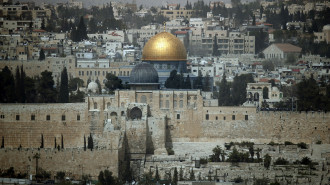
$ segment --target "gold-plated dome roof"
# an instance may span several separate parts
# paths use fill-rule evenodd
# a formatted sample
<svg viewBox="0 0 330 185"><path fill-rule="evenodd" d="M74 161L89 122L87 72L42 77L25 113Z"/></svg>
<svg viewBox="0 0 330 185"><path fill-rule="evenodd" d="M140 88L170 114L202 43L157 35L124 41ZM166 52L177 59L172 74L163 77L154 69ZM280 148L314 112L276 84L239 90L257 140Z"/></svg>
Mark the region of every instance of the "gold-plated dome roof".
<svg viewBox="0 0 330 185"><path fill-rule="evenodd" d="M187 55L186 50L182 42L176 37L170 33L166 32L162 32L152 37L146 44L143 50L142 59L142 61L183 61L187 60Z"/></svg>

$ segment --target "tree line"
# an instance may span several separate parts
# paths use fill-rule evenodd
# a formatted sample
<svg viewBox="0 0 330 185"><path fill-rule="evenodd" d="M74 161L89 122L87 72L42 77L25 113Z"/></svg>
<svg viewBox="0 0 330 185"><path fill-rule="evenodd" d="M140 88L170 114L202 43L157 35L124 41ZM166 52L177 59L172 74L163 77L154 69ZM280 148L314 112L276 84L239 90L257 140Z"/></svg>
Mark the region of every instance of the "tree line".
<svg viewBox="0 0 330 185"><path fill-rule="evenodd" d="M15 78L8 66L5 66L0 73L0 78L2 79L0 82L0 102L3 103L59 103L78 102L82 102L84 97L84 93L77 90L77 84L81 86L83 85L83 81L78 78L73 78L68 82L67 68L66 70L65 66L61 74L61 80L60 84L56 87L52 76L52 72L46 70L41 72L40 76L33 77L26 76L22 65L21 67L17 66L15 76Z"/></svg>

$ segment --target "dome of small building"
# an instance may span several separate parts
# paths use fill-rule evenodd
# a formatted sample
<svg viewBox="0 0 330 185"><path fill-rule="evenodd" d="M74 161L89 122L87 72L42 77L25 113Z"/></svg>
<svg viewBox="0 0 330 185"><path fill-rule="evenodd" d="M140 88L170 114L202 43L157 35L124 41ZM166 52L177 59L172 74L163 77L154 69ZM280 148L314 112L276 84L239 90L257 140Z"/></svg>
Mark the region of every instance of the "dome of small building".
<svg viewBox="0 0 330 185"><path fill-rule="evenodd" d="M98 86L98 84L97 83L92 81L92 82L89 83L87 89L89 91L93 93L97 93L99 89Z"/></svg>
<svg viewBox="0 0 330 185"><path fill-rule="evenodd" d="M161 32L154 36L148 41L144 47L142 57L142 61L186 61L187 59L187 55L185 47L181 41L176 37L172 34L167 32Z"/></svg>
<svg viewBox="0 0 330 185"><path fill-rule="evenodd" d="M144 62L137 65L132 69L130 77L130 84L149 84L158 83L158 78L159 80L158 74L156 70L151 64L145 63Z"/></svg>
<svg viewBox="0 0 330 185"><path fill-rule="evenodd" d="M330 24L326 25L323 27L324 32L325 31L330 30Z"/></svg>

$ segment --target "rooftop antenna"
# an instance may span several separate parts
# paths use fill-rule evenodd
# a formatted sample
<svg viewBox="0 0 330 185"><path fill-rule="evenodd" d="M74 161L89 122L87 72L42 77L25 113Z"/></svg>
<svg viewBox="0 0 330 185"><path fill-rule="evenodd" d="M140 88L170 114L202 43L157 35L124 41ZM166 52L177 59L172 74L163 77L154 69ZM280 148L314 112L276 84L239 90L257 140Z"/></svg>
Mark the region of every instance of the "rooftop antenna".
<svg viewBox="0 0 330 185"><path fill-rule="evenodd" d="M164 32L166 32L166 22L165 21L163 22L164 28Z"/></svg>

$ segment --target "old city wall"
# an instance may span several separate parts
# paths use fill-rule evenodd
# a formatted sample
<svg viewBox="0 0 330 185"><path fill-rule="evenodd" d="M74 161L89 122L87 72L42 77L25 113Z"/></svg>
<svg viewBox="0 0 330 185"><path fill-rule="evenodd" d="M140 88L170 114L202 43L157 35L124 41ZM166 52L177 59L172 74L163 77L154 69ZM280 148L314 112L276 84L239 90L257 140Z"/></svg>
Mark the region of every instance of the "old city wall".
<svg viewBox="0 0 330 185"><path fill-rule="evenodd" d="M22 150L14 149L0 149L0 158L1 170L5 170L11 167L14 167L15 172L18 172L30 174L36 174L36 159L32 157L37 153L40 154L40 158L38 161L38 166L48 172L51 172L51 178L53 179L57 172L61 171L65 172L67 177L77 179L81 179L81 174L86 174L91 175L93 179L97 179L98 174L102 170L108 169L112 171L117 177L118 173L118 165L120 160L122 160L123 153L121 147L120 149L106 150L92 150L94 151L79 149L63 149L59 151L56 149L20 149Z"/></svg>
<svg viewBox="0 0 330 185"><path fill-rule="evenodd" d="M84 103L76 103L72 104L2 104L0 107L0 113L4 118L0 119L0 137L4 137L4 146L16 148L21 145L23 147L36 148L40 147L42 135L44 140L44 148L54 148L55 144L55 137L57 145L61 145L62 136L63 138L64 147L72 148L79 147L83 147L84 134L87 137L90 133L90 126L86 104Z"/></svg>
<svg viewBox="0 0 330 185"><path fill-rule="evenodd" d="M231 107L203 107L203 110L199 112L195 111L194 114L198 114L202 120L192 120L184 122L172 122L171 129L172 140L175 142L215 142L220 141L224 142L239 141L252 141L258 143L268 143L271 141L282 143L289 141L296 143L300 142L313 143L320 141L323 143L329 143L330 114L321 112L272 112L265 111L257 112L255 108ZM189 124L194 125L200 125L200 129L195 129L193 135L185 130Z"/></svg>

